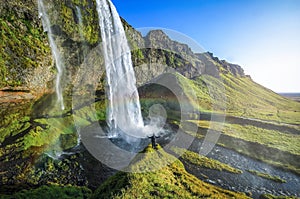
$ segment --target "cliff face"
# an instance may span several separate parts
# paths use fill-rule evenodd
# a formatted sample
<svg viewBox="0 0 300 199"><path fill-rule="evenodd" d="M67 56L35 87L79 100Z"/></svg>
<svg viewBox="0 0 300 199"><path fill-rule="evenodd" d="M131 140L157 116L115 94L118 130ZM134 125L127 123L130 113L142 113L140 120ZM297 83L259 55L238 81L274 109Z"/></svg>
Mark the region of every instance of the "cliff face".
<svg viewBox="0 0 300 199"><path fill-rule="evenodd" d="M220 60L211 53L194 53L189 46L172 40L161 30L151 30L144 38L144 43L141 42L141 36L138 37L138 43L145 48L140 47L142 54L142 63L134 62L138 84L142 84L159 75L170 70L171 69L176 71L188 78L192 79L205 74L218 78L220 77L220 73L229 73L236 77L245 77L243 69L238 65L229 63L224 60ZM133 28L131 32L136 32ZM137 37L132 37L129 39L134 39ZM133 56L134 61L136 56Z"/></svg>
<svg viewBox="0 0 300 199"><path fill-rule="evenodd" d="M163 49L168 50L181 54L188 56L194 56L194 54L190 48L187 44L183 44L172 40L161 30L155 30L151 31L146 35L145 40L146 46L149 47L156 49Z"/></svg>
<svg viewBox="0 0 300 199"><path fill-rule="evenodd" d="M161 73L172 69L176 71L189 78L193 78L201 75L204 71L205 66L203 62L197 58L188 45L180 43L176 41L171 40L162 30L152 30L144 37L145 47L142 51L143 51L143 55L146 61L145 61L143 66L139 66L142 68L143 74L145 74L144 69L148 68L151 75L147 78L149 79L153 78L154 74L159 75L158 73L162 74ZM139 81L139 72L137 69L136 71ZM140 82L144 82L144 79L141 79Z"/></svg>
<svg viewBox="0 0 300 199"><path fill-rule="evenodd" d="M12 87L21 86L31 90L34 92L45 92L49 86L48 83L52 78L53 74L52 65L52 61L49 47L47 41L47 37L43 32L41 24L38 18L37 9L37 4L35 0L23 1L15 1L1 0L0 5L0 74L0 87Z"/></svg>
<svg viewBox="0 0 300 199"><path fill-rule="evenodd" d="M176 41L171 40L163 31L159 30L155 30L149 32L145 38L145 46L149 48L158 49L169 51L176 54L189 63L185 64L185 70L180 72L185 76L189 78L193 78L198 76L202 74L207 74L215 77L219 77L220 73L220 67L222 67L222 71L226 73L230 73L238 77L245 77L244 71L240 65L232 64L224 60L220 60L216 57L214 57L212 53L206 52L208 53L194 53L191 49L187 44L183 44Z"/></svg>
<svg viewBox="0 0 300 199"><path fill-rule="evenodd" d="M235 76L236 77L245 77L245 75L244 71L241 66L234 64L228 63L228 62L224 60L220 60L216 57L214 57L212 53L208 52L205 53L200 53L202 54L197 53L196 55L205 65L205 69L204 74L206 74L210 75L214 77L219 77L220 73L219 69L223 68L222 69L221 71L224 73L229 73Z"/></svg>
<svg viewBox="0 0 300 199"><path fill-rule="evenodd" d="M1 31L0 50L0 88L11 88L16 87L28 90L37 95L53 90L53 81L55 78L55 64L52 58L47 36L43 31L41 21L38 17L38 10L37 1L33 0L25 1L26 0L16 1L1 0L0 7L0 27ZM50 8L49 17L53 23L52 28L54 39L64 59L65 68L67 72L64 76L63 86L68 90L72 84L80 83L83 80L77 78L76 74L81 73L87 73L86 76L90 77L90 82L98 82L101 77L95 76L95 71L104 71L103 62L103 58L98 54L101 53L101 37L98 25L98 18L96 10L96 4L94 0L88 0L80 1L72 0L63 2L56 0L50 2L43 2ZM132 60L135 67L137 79L137 84L140 85L161 74L171 70L175 70L188 78L194 78L203 74L207 74L215 77L219 77L220 71L243 77L244 73L241 67L216 58L210 53L197 54L193 53L189 46L172 40L162 30L155 30L151 31L144 37L132 27L123 19L122 20L127 37L132 50ZM82 70L92 66L91 70L83 71ZM104 89L100 82L100 89Z"/></svg>
<svg viewBox="0 0 300 199"><path fill-rule="evenodd" d="M219 65L225 70L222 70L226 73L230 73L235 76L238 77L245 77L245 75L244 71L241 66L240 66L236 64L232 64L228 62L225 60L219 60L219 58L213 56L213 53L208 52L203 54L202 53L202 57L201 54L198 54L198 55L200 59L204 56L205 58L203 59L207 59L210 60L214 62L214 65Z"/></svg>

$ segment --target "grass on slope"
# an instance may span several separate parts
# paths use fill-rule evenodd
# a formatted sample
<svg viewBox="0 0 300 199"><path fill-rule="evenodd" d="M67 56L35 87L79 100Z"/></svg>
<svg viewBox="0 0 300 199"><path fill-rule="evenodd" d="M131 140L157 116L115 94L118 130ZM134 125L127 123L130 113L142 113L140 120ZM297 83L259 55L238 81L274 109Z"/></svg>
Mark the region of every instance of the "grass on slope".
<svg viewBox="0 0 300 199"><path fill-rule="evenodd" d="M231 173L240 174L242 173L242 171L238 169L232 167L228 165L218 161L204 156L188 150L181 148L175 147L177 148L173 147L171 150L175 152L175 153L179 155L182 154L181 158L182 157L185 160L189 161L191 163L200 167L205 168L212 169L220 171L226 171Z"/></svg>
<svg viewBox="0 0 300 199"><path fill-rule="evenodd" d="M187 96L192 96L191 93L196 94L198 101L193 100L192 103L200 105L200 111L206 111L211 112L211 111L224 113L235 116L254 118L279 122L295 124L300 124L300 103L283 97L264 87L254 82L248 77L235 77L230 74L222 74L220 79L217 79L211 76L203 75L193 80L188 79L177 73L176 75Z"/></svg>
<svg viewBox="0 0 300 199"><path fill-rule="evenodd" d="M243 154L281 168L290 170L300 175L299 162L300 153L299 155L300 148L299 141L300 138L298 134L283 133L275 130L264 129L249 125L242 125L227 123L225 123L222 129L217 129L213 127L221 125L210 125L216 122L204 121L189 121L198 125L200 130L197 134L186 132L199 139L202 139L205 134L207 129L212 129L220 131L223 133L217 143L222 146L236 151Z"/></svg>
<svg viewBox="0 0 300 199"><path fill-rule="evenodd" d="M242 139L247 141L256 142L266 146L278 149L284 151L289 152L296 155L300 155L300 134L294 134L286 133L274 130L271 130L249 125L242 125L236 124L224 123L222 131L225 134L233 137ZM214 127L219 125L212 125L217 122L209 121L191 121L195 123L200 127L207 128L211 128L214 130L221 130L219 129L214 129Z"/></svg>
<svg viewBox="0 0 300 199"><path fill-rule="evenodd" d="M185 171L183 164L172 156L163 151L163 149L155 150L149 146L144 152L140 153L129 168L133 172L119 172L114 176L109 179L101 186L97 189L92 198L121 198L125 199L134 198L214 198L248 198L245 194L232 192L203 182ZM151 170L156 167L161 168L157 170Z"/></svg>
<svg viewBox="0 0 300 199"><path fill-rule="evenodd" d="M267 173L265 173L253 170L246 170L249 172L255 175L259 176L263 178L272 180L276 182L282 183L286 183L286 180L284 180L277 176L273 176Z"/></svg>

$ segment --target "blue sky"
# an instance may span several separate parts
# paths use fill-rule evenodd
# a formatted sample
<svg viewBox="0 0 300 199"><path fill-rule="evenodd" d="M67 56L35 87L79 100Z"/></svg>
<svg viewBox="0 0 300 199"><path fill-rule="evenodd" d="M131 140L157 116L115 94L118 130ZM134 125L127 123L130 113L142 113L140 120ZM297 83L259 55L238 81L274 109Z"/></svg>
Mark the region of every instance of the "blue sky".
<svg viewBox="0 0 300 199"><path fill-rule="evenodd" d="M220 58L239 64L243 67L246 73L252 76L255 81L277 92L300 92L300 0L179 0L112 0L121 16L130 24L135 28L150 27L160 27L178 31L190 37L199 43L206 51L210 51Z"/></svg>

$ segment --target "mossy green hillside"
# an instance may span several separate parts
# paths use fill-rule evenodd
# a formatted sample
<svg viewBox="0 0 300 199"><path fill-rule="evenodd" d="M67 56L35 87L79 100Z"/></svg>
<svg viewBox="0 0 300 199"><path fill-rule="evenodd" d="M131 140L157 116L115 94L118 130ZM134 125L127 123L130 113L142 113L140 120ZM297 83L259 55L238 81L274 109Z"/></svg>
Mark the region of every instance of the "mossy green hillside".
<svg viewBox="0 0 300 199"><path fill-rule="evenodd" d="M129 167L130 172L119 172L114 176L110 178L102 185L97 189L91 198L166 198L248 198L245 194L229 191L203 182L192 175L186 172L182 163L174 157L163 151L163 149L153 150L150 145L146 150L139 154ZM159 168L156 170L152 170L155 168Z"/></svg>
<svg viewBox="0 0 300 199"><path fill-rule="evenodd" d="M181 75L177 74L177 77L186 95L190 96L195 94L198 99L191 102L200 107L200 111L207 112L217 112L240 117L257 118L257 119L268 120L285 123L300 124L300 105L298 102L285 98L262 86L252 81L250 77L236 77L229 73L223 74L221 72L221 77L217 78L207 75L203 75L194 79L188 79Z"/></svg>
<svg viewBox="0 0 300 199"><path fill-rule="evenodd" d="M37 147L46 146L56 140L70 140L69 147L64 147L64 149L70 148L76 139L77 135L76 131L75 122L78 127L82 127L87 126L94 122L105 120L106 114L105 100L101 100L93 103L82 102L82 104L72 110L71 105L70 97L65 97L65 110L61 110L59 106L56 103L56 94L47 94L35 102L27 102L20 107L16 107L16 110L12 109L3 110L3 120L1 120L0 135L0 141L5 143L5 140L12 140L12 136L18 139L17 141L23 143L22 149L27 149L31 147Z"/></svg>
<svg viewBox="0 0 300 199"><path fill-rule="evenodd" d="M277 131L250 125L243 125L227 123L220 124L218 125L218 122L200 120L202 121L191 121L194 123L203 128L209 128L217 131L221 130L225 134L233 137L242 139L247 141L259 143L266 146L274 148L291 153L296 155L300 155L300 134L293 134L285 132ZM222 129L217 129L218 126L222 126Z"/></svg>
<svg viewBox="0 0 300 199"><path fill-rule="evenodd" d="M36 25L29 19L16 17L12 12L9 16L0 16L0 75L0 87L9 86L19 86L25 83L26 72L27 73L37 67L41 67L41 63L45 61L50 52L50 49L48 45L46 34L43 32L42 27ZM48 65L51 65L51 60L48 59Z"/></svg>

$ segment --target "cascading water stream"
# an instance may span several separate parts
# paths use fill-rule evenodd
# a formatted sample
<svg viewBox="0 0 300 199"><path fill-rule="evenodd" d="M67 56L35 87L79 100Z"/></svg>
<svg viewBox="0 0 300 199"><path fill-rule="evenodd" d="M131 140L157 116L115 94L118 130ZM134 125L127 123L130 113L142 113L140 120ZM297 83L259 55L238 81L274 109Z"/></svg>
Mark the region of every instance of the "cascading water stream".
<svg viewBox="0 0 300 199"><path fill-rule="evenodd" d="M134 71L133 69L130 50L122 23L116 9L110 0L97 0L97 10L99 18L99 24L101 29L102 41L106 69L107 83L108 108L107 111L107 122L110 128L110 136L117 136L119 129L123 133L135 137L147 137L143 132L144 124L141 112L139 99Z"/></svg>
<svg viewBox="0 0 300 199"><path fill-rule="evenodd" d="M84 40L82 28L83 26L83 22L82 17L81 10L77 5L76 7L76 13L77 15L80 28L79 28L81 40L83 41Z"/></svg>
<svg viewBox="0 0 300 199"><path fill-rule="evenodd" d="M87 55L88 50L85 44L84 45L84 40L85 42L83 27L84 29L84 24L82 16L81 8L77 6L76 7L76 15L78 19L78 23L79 29L80 38L82 42L81 44L83 49L82 54L83 59L87 58L86 57L86 53Z"/></svg>
<svg viewBox="0 0 300 199"><path fill-rule="evenodd" d="M109 127L109 137L125 136L126 140L128 137L137 138L144 138L155 132L158 122L153 122L146 126L144 124L141 112L138 91L136 85L136 80L133 68L130 49L122 23L116 9L110 0L96 0L96 5L101 33L103 54L105 63L106 73L106 91L108 100L107 111L107 123ZM57 97L62 109L64 109L64 105L62 91L61 82L65 67L58 47L52 33L50 20L47 12L49 12L48 4L44 4L43 0L38 0L39 11L39 15L42 20L44 29L48 34L48 38L56 65L58 73L56 79L56 91ZM85 41L82 29L84 25L80 8L76 7L75 11L78 18L79 26L79 32L81 40ZM84 57L86 53L87 49L84 49ZM78 144L80 139L80 134L79 136Z"/></svg>
<svg viewBox="0 0 300 199"><path fill-rule="evenodd" d="M53 57L54 57L55 62L57 70L56 82L55 85L57 98L57 102L60 103L61 109L63 110L65 109L64 104L61 83L62 78L64 70L64 66L60 53L56 44L54 40L51 28L51 24L47 13L47 9L44 4L43 0L38 0L38 5L39 17L41 18L44 30L44 32L47 32L48 38L50 45Z"/></svg>

